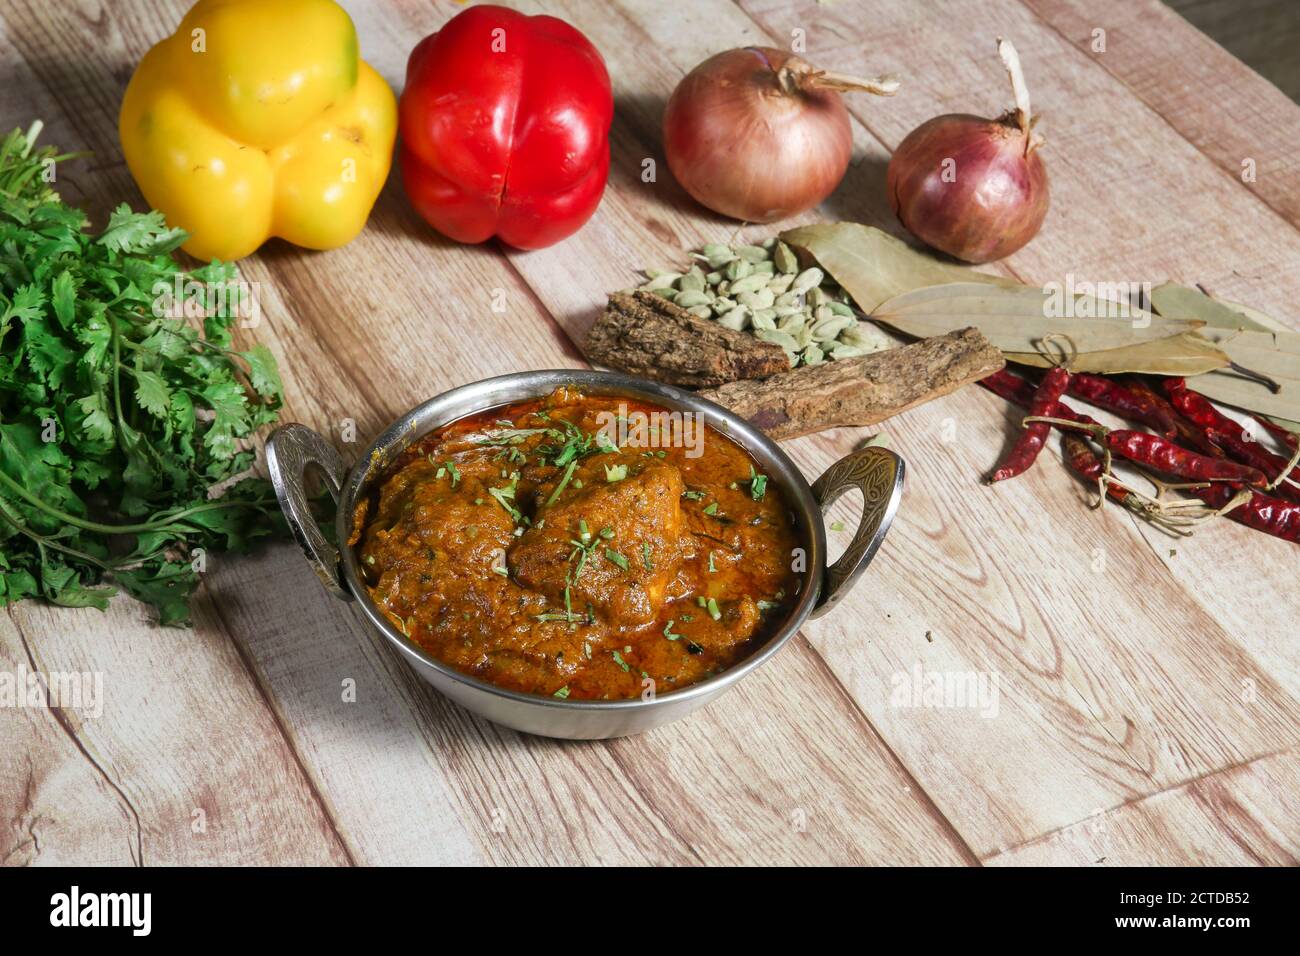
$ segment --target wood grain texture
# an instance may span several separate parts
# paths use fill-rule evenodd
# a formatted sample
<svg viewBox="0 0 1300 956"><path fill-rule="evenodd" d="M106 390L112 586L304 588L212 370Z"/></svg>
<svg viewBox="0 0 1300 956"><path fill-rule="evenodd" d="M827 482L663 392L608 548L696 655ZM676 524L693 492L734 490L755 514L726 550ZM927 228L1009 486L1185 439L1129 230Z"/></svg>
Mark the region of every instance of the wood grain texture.
<svg viewBox="0 0 1300 956"><path fill-rule="evenodd" d="M1294 795L1300 787L1300 754L1293 749L1215 772L1180 786L1104 812L984 860L987 865L1147 866L1199 866L1207 861L1234 866L1296 866L1300 861L1300 836L1295 826Z"/></svg>
<svg viewBox="0 0 1300 956"><path fill-rule="evenodd" d="M1219 166L1227 177L1257 196L1291 224L1300 227L1300 192L1295 187L1300 171L1296 145L1300 140L1300 113L1292 99L1199 30L1189 29L1178 13L1157 0L1108 5L1101 16L1096 5L1070 0L1026 0L1028 6L1047 24L1118 80L1157 115L1156 123L1166 123ZM1221 12L1240 19L1239 3L1221 5ZM1291 72L1300 78L1300 64L1290 46ZM1292 35L1299 19L1289 17ZM1104 49L1095 49L1104 40Z"/></svg>
<svg viewBox="0 0 1300 956"><path fill-rule="evenodd" d="M1047 455L1031 473L992 490L978 482L1014 435L1020 414L980 389L965 389L888 421L889 444L909 462L909 491L874 566L844 601L734 691L689 719L637 738L581 744L526 737L478 720L432 692L344 606L330 599L289 544L211 566L191 632L158 631L126 600L105 615L20 605L0 618L0 668L99 669L106 677L105 715L77 723L61 711L0 709L0 861L25 862L196 862L801 863L1294 862L1300 822L1294 754L1300 737L1300 650L1295 643L1294 547L1224 522L1174 543L1115 509L1087 511L1084 489ZM671 179L658 144L663 102L684 71L717 49L749 43L787 44L802 29L811 61L848 72L900 71L906 84L897 98L853 100L855 160L839 190L806 220L848 218L897 231L882 190L889 148L924 117L950 109L997 113L1007 98L992 39L999 31L1017 40L1047 137L1054 206L1043 233L1001 269L1030 282L1058 278L1207 281L1220 294L1286 315L1300 288L1300 235L1284 213L1295 189L1236 182L1213 144L1295 128L1300 108L1270 101L1261 113L1196 110L1176 64L1140 72L1127 43L1203 51L1228 96L1252 97L1251 74L1174 17L1106 2L1103 19L1125 25L1102 60L1080 48L1076 7L1050 0L964 0L943 5L704 0L667 11L649 0L599 5L576 1L520 4L579 24L608 60L617 98L610 187L592 222L566 243L530 254L440 240L410 209L394 175L361 237L342 250L312 254L276 241L240 265L261 287L264 322L243 335L269 345L285 371L286 416L326 432L349 457L404 409L451 386L522 368L582 366L577 348L612 291L706 241L737 241L737 226L697 208ZM117 102L136 59L181 18L184 0L135 0L104 9L13 0L0 9L0 127L45 118L50 142L96 149L94 166L68 167L66 195L100 215L122 196L141 201L120 159L114 126ZM460 10L455 4L345 3L358 25L363 56L399 89L410 44ZM864 432L848 429L790 441L786 447L810 480L857 444ZM928 706L918 688L931 675L973 679L974 706ZM198 840L189 828L194 808L205 808L210 830ZM832 555L851 533L831 533Z"/></svg>

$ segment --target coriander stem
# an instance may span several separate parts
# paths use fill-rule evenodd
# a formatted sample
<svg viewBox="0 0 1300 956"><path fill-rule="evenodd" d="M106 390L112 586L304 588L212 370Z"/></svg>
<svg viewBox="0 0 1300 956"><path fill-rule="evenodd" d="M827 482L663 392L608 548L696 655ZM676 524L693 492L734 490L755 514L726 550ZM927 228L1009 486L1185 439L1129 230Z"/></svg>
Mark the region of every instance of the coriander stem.
<svg viewBox="0 0 1300 956"><path fill-rule="evenodd" d="M167 530L174 524L191 515L233 507L245 507L261 510L271 503L270 499L260 499L253 501L218 501L190 507L170 515L166 519L135 524L113 525L85 520L48 505L1 470L0 483L35 507L55 518L75 527L104 534L125 534Z"/></svg>
<svg viewBox="0 0 1300 956"><path fill-rule="evenodd" d="M47 547L91 564L105 571L113 571L113 566L104 562L90 554L64 546L32 530L16 518L9 514L7 504L0 504L0 516L14 529L40 546Z"/></svg>

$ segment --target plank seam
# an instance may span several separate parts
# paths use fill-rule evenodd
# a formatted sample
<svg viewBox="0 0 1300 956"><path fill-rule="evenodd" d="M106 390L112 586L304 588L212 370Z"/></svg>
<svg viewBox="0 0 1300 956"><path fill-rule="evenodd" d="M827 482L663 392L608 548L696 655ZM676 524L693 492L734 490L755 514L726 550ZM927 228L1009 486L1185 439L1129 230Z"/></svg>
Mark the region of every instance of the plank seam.
<svg viewBox="0 0 1300 956"><path fill-rule="evenodd" d="M1286 747L1255 756L1187 778L1155 791L1130 798L1089 816L1062 825L1018 843L997 850L984 856L981 861L988 861L1016 850L1040 844L1088 820L1108 816L1130 807L1136 807L1146 802L1168 794L1190 789L1202 782L1246 768L1257 762L1289 755L1300 749L1300 745L1292 744Z"/></svg>
<svg viewBox="0 0 1300 956"><path fill-rule="evenodd" d="M328 824L329 830L350 866L358 866L357 861L351 847L343 836L333 809L318 786L316 780L309 771L270 690L243 642L237 638L222 612L218 602L206 593L202 596L213 611L254 687L264 703L273 722L313 798L316 802L324 819Z"/></svg>
<svg viewBox="0 0 1300 956"><path fill-rule="evenodd" d="M1300 224L1295 223L1264 196L1248 187L1231 169L1206 152L1137 90L1100 60L1085 56L1073 40L1054 23L1046 18L1026 0L1020 0L1021 5L1045 26L1059 36L1068 48L1083 57L1086 62L1093 63L1127 91L1165 126L1206 160L1212 167L1239 187L1288 227L1300 232ZM1263 81L1267 82L1247 64L1220 46L1226 54ZM1216 41L1188 21L1188 27L1201 33L1217 45Z"/></svg>
<svg viewBox="0 0 1300 956"><path fill-rule="evenodd" d="M858 703L804 633L800 630L796 639L812 653L815 663L831 681L845 701L864 723L908 782L908 786L919 795L925 806L927 812L939 825L941 829L956 845L970 865L982 865L980 857L967 842L953 823L941 810L916 777Z"/></svg>
<svg viewBox="0 0 1300 956"><path fill-rule="evenodd" d="M129 844L129 849L134 865L138 867L144 867L142 828L139 812L121 785L110 775L108 771L90 752L88 747L72 727L60 708L51 706L47 708L60 727L78 750L122 802L134 823L134 845ZM10 618L22 644L30 666L34 672L44 672L38 663L18 616L10 611Z"/></svg>

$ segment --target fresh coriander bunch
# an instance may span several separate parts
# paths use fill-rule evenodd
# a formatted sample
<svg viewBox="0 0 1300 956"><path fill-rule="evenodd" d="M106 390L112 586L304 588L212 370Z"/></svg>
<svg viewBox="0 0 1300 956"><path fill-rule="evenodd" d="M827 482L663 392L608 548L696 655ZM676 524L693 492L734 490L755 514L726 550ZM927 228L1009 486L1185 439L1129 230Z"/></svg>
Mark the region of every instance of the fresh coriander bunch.
<svg viewBox="0 0 1300 956"><path fill-rule="evenodd" d="M247 475L254 457L241 440L276 419L282 390L274 359L265 346L234 350L232 328L249 306L236 266L215 262L187 274L170 256L187 234L167 227L159 212L135 213L122 203L100 235L91 234L83 211L64 203L53 188L55 164L68 157L51 148L34 149L41 123L0 140L0 604L37 596L59 605L104 607L120 588L156 608L161 624L189 623L188 598L198 583L198 568L212 552L244 550L253 539L284 525L268 483Z"/></svg>

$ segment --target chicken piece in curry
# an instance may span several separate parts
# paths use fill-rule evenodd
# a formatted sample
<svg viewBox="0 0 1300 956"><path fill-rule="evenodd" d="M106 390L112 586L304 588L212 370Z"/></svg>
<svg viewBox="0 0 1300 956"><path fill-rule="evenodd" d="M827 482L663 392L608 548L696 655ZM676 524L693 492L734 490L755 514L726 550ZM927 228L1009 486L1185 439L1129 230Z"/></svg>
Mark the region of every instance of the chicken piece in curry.
<svg viewBox="0 0 1300 956"><path fill-rule="evenodd" d="M624 699L681 688L713 675L741 660L773 632L793 603L800 578L791 568L798 539L787 503L742 448L699 421L687 422L654 405L618 397L588 396L564 387L545 398L495 409L444 426L411 445L357 512L351 538L373 601L409 639L448 665L507 689L573 699Z"/></svg>

